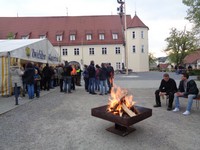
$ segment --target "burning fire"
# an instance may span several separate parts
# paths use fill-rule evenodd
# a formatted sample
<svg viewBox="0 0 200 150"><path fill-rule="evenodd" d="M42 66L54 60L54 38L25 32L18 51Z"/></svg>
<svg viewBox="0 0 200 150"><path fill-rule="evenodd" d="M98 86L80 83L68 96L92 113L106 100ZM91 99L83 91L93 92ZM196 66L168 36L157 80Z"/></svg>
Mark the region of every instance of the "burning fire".
<svg viewBox="0 0 200 150"><path fill-rule="evenodd" d="M111 96L109 98L108 109L107 107L108 112L110 112L116 115L118 115L122 116L123 114L127 114L131 117L136 115L137 114L138 114L137 110L134 107L135 102L133 101L133 97L132 95L128 95L128 91L125 89L119 88L121 87L114 86L111 90Z"/></svg>

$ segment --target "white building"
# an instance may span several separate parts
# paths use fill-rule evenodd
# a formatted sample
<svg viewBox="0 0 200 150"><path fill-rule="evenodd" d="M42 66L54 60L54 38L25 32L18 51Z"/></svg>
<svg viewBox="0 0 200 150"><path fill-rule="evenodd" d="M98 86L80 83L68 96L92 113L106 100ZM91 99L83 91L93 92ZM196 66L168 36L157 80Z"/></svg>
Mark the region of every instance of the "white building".
<svg viewBox="0 0 200 150"><path fill-rule="evenodd" d="M106 15L104 16L61 16L55 17L0 17L0 39L5 39L11 37L16 39L20 39L47 38L53 45L60 55L60 59L70 61L76 61L83 65L84 64L89 64L91 60L94 60L96 64L100 64L103 62L107 63L111 63L115 70L118 69L122 69L123 64L127 62L128 69L132 69L134 72L149 71L148 44L148 27L141 21L136 14L132 19L130 15L126 15L126 23L127 25L126 36L124 36L124 18L120 19L119 15ZM124 37L125 37L126 41L124 45Z"/></svg>

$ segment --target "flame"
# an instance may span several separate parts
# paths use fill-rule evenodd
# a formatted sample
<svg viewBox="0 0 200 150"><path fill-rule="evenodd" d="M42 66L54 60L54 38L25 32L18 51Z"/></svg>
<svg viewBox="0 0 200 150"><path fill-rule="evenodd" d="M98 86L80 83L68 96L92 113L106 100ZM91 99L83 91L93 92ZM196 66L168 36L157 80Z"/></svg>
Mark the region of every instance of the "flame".
<svg viewBox="0 0 200 150"><path fill-rule="evenodd" d="M122 103L124 103L127 107L127 108L131 109L131 107L136 103L133 101L133 97L132 95L128 95L128 91L125 89L119 88L121 87L114 86L113 88L112 86L111 93L109 99L107 111L112 113L118 115L121 113L122 113Z"/></svg>

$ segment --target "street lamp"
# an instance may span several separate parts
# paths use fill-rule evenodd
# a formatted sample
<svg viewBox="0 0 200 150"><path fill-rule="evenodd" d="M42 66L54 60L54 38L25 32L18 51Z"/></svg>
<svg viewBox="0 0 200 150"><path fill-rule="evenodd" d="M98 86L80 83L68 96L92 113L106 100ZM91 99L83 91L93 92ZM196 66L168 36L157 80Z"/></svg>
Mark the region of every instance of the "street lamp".
<svg viewBox="0 0 200 150"><path fill-rule="evenodd" d="M125 59L126 73L127 75L128 73L128 58L127 45L126 41L127 37L126 28L127 28L126 21L126 13L125 4L125 0L117 0L117 1L120 5L121 6L116 9L119 11L119 12L121 23L124 36L123 37L123 43L124 49ZM124 24L123 26L123 22L122 18L123 20L122 16L124 15Z"/></svg>

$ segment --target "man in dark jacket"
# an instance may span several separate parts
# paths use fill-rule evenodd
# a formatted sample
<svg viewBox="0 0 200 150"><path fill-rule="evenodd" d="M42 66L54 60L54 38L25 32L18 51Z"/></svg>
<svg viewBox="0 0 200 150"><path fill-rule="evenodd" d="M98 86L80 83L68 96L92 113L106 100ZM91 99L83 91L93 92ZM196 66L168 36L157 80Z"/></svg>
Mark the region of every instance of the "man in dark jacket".
<svg viewBox="0 0 200 150"><path fill-rule="evenodd" d="M96 94L95 91L95 81L96 71L94 66L94 64L95 66L94 61L91 61L89 66L87 70L88 70L89 77L89 81L88 90L90 94Z"/></svg>
<svg viewBox="0 0 200 150"><path fill-rule="evenodd" d="M63 74L64 86L64 92L66 93L68 93L66 92L71 93L71 85L72 79L71 74L72 68L70 64L69 65L68 61L65 61L65 65L63 70L64 70Z"/></svg>
<svg viewBox="0 0 200 150"><path fill-rule="evenodd" d="M28 93L29 99L33 99L34 97L34 77L35 71L33 66L32 63L28 62L26 66L26 68L24 74L24 80L26 84L28 89Z"/></svg>
<svg viewBox="0 0 200 150"><path fill-rule="evenodd" d="M42 74L43 72L44 84L44 90L46 90L46 88L48 92L50 88L51 77L52 73L48 63L47 63L45 67L43 69Z"/></svg>
<svg viewBox="0 0 200 150"><path fill-rule="evenodd" d="M104 63L102 63L101 66L99 73L100 87L100 94L98 95L102 95L107 94L108 91L107 86L107 70Z"/></svg>
<svg viewBox="0 0 200 150"><path fill-rule="evenodd" d="M156 107L161 107L160 95L161 97L162 95L162 97L166 95L170 96L169 97L169 101L167 110L169 111L172 110L173 101L174 97L174 93L178 91L177 90L176 81L175 83L174 79L170 78L169 75L170 74L165 73L163 76L163 80L162 78L161 83L159 89L155 91L155 95L156 105L153 106Z"/></svg>
<svg viewBox="0 0 200 150"><path fill-rule="evenodd" d="M175 109L172 111L177 112L180 110L179 97L188 97L188 104L186 110L183 114L184 115L189 115L190 113L194 97L195 98L196 98L199 92L199 91L196 84L194 80L188 80L189 76L187 73L184 73L182 76L182 78L179 85L178 91L179 92L175 93L175 98L174 96L175 102Z"/></svg>

